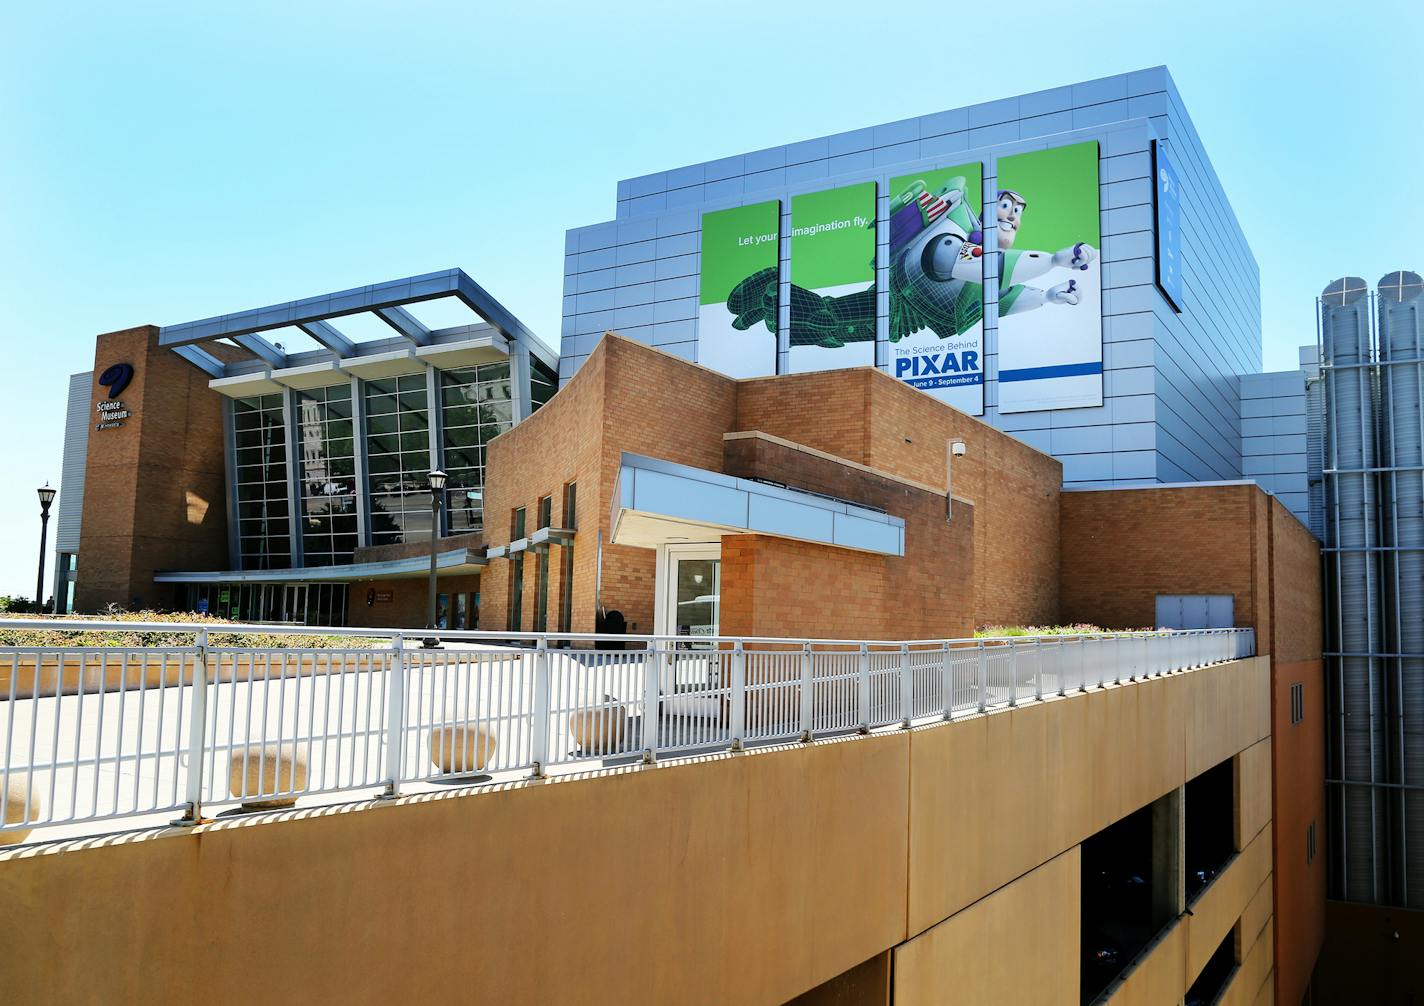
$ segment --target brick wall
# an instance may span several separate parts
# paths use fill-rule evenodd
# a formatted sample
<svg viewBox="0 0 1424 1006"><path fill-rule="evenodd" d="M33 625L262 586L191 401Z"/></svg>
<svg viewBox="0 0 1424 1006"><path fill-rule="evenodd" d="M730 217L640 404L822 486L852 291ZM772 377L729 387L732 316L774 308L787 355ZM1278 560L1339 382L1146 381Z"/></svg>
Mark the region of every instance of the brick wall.
<svg viewBox="0 0 1424 1006"><path fill-rule="evenodd" d="M587 363L550 403L490 445L485 538L491 546L509 541L509 512L518 505L528 507L527 530L534 530L538 497L553 493L557 525L563 484L578 481L578 537L575 543L574 630L587 632L594 627L597 533L603 530L602 604L623 613L632 630L652 631L655 552L608 543L612 490L623 451L637 453L710 470L722 470L725 433L759 430L924 486L943 506L946 442L951 435L967 440L968 455L956 463L954 493L975 503L973 523L974 579L970 624L1052 621L1058 608L1058 490L1061 468L1055 460L870 368L739 382L618 336L603 338ZM495 559L485 574L482 628L504 629L508 610L509 562ZM531 627L534 608L534 558L521 557L526 566L523 627ZM558 548L551 551L550 626L555 624ZM767 470L764 477L790 483L786 475ZM931 543L923 555L941 555L940 545ZM925 549L918 535L906 547Z"/></svg>
<svg viewBox="0 0 1424 1006"><path fill-rule="evenodd" d="M400 578L402 579L363 581L350 584L348 595L348 626L419 628L425 626L428 612L428 580L424 578ZM438 580L439 593L475 595L481 591L481 577L477 575L442 576ZM390 601L375 600L376 595L390 594ZM369 595L371 603L366 603Z"/></svg>
<svg viewBox="0 0 1424 1006"><path fill-rule="evenodd" d="M155 570L224 569L228 561L222 397L207 387L207 375L157 343L157 327L147 326L100 335L97 340L90 418L97 423L97 403L108 395L97 383L98 374L114 363L127 362L134 366L134 379L118 397L133 414L118 429L92 430L89 434L75 604L77 612L94 612L112 603L128 608L172 606L177 597L172 587L152 583Z"/></svg>
<svg viewBox="0 0 1424 1006"><path fill-rule="evenodd" d="M722 632L733 635L900 639L962 637L973 633L975 508L957 503L952 524L945 521L945 495L762 437L739 437L725 441L723 472L740 477L764 478L884 510L905 520L906 556L878 555L760 535L739 535L723 537L723 588Z"/></svg>
<svg viewBox="0 0 1424 1006"><path fill-rule="evenodd" d="M1235 617L1238 626L1255 625L1256 549L1253 539L1261 492L1251 484L1062 493L1060 508L1061 619L1066 622L1087 622L1118 630L1154 625L1157 594L1235 594Z"/></svg>
<svg viewBox="0 0 1424 1006"><path fill-rule="evenodd" d="M738 389L738 429L764 432L937 488L946 485L946 443L954 437L966 441L966 455L954 461L953 494L975 503L975 624L1043 624L1055 620L1058 610L1058 500L1063 468L1057 460L875 369L859 369L739 381Z"/></svg>
<svg viewBox="0 0 1424 1006"><path fill-rule="evenodd" d="M603 533L602 607L622 612L631 631L652 632L655 552L609 543L611 494L624 450L703 468L720 467L723 434L731 428L735 406L735 381L615 336L606 340L574 380L533 416L490 443L485 504L487 544L494 546L510 541L510 512L517 506L527 507L526 534L536 529L538 498L552 494L555 525L570 526L562 510L563 486L572 480L578 484L574 568L572 632L588 632L595 628L598 534ZM508 615L509 562L525 563L522 629L532 629L535 608L536 558L530 554L511 560L494 560L487 569L481 628L505 629ZM562 581L562 548L554 547L550 555L549 627L555 629Z"/></svg>

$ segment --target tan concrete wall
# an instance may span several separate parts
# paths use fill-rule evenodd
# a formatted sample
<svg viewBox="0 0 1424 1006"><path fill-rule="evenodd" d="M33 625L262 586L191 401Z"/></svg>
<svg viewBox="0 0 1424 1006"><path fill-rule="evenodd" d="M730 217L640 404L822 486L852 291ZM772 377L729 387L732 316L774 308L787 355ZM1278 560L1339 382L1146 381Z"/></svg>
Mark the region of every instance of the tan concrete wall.
<svg viewBox="0 0 1424 1006"><path fill-rule="evenodd" d="M973 904L897 948L894 953L894 1006L915 1006L953 1002L974 1003L1032 1003L1038 1006L1076 1006L1079 1000L1080 855L1077 846Z"/></svg>
<svg viewBox="0 0 1424 1006"><path fill-rule="evenodd" d="M1025 706L959 723L954 729L920 728L911 731L910 932L920 932L1268 735L1270 726L1267 659L1253 659Z"/></svg>
<svg viewBox="0 0 1424 1006"><path fill-rule="evenodd" d="M246 1003L273 996L292 1002L687 1003L780 1003L904 939L908 736L891 734L560 781L273 823L215 825L195 833L0 863L0 984L8 1003L174 1002L200 992L205 1003Z"/></svg>
<svg viewBox="0 0 1424 1006"><path fill-rule="evenodd" d="M816 987L931 928L1072 850L1082 839L1250 744L1267 727L1266 662L1258 658L928 727L459 793L240 820L53 851L0 853L0 983L10 1002L165 1002L200 991L211 1002L250 1002L257 988L296 1001L425 1001L779 1003ZM1041 914L1076 918L1076 905L1020 893L982 907L993 927L1027 933ZM952 925L920 951L939 960L958 938ZM1236 865L1208 890L1234 890ZM1055 952L1078 952L1071 924ZM962 973L987 966L981 958L961 963ZM1076 996L1076 969L1062 979ZM1049 885L1070 899L1061 876Z"/></svg>

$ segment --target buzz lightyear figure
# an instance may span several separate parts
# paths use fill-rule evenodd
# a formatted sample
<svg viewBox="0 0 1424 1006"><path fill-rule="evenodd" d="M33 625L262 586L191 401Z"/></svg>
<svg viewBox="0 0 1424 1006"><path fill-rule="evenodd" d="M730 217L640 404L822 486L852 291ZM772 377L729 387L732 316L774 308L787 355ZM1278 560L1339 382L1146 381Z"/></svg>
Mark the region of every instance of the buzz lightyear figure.
<svg viewBox="0 0 1424 1006"><path fill-rule="evenodd" d="M984 235L978 215L966 199L967 181L958 175L932 194L922 181L916 181L890 201L890 299L889 340L894 343L928 328L943 340L965 333L983 318L983 275ZM1007 189L998 194L996 209L997 246L1004 256L999 303L1000 315L1019 314L1048 305L1076 306L1083 297L1077 279L1044 289L1029 282L1057 267L1086 271L1097 257L1097 250L1083 241L1053 253L1013 248L1027 202L1019 193ZM792 284L790 290L794 323L789 344L832 348L875 338L876 301L874 284L865 290L841 296L823 296ZM741 281L730 294L726 306L735 316L733 327L744 331L758 323L775 332L778 269L766 268Z"/></svg>
<svg viewBox="0 0 1424 1006"><path fill-rule="evenodd" d="M921 181L913 184L892 200L890 224L891 296L890 340L894 343L927 327L943 340L967 331L983 317L982 264L984 237L978 217L965 198L966 180L956 176L931 195ZM1026 203L1022 195L1007 189L999 192L996 207L997 246L1004 254L999 305L1001 315L1018 314L1050 304L1076 306L1083 296L1076 279L1045 289L1028 282L1058 267L1086 271L1097 256L1097 250L1083 241L1053 253L1013 249Z"/></svg>

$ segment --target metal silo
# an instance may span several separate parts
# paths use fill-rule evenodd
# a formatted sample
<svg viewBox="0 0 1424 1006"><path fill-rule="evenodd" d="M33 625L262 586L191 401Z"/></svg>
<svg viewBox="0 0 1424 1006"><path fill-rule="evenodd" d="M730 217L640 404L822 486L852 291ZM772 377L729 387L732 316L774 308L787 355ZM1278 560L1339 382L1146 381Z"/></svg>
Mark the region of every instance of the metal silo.
<svg viewBox="0 0 1424 1006"><path fill-rule="evenodd" d="M1391 727L1390 734L1393 901L1414 908L1424 907L1424 296L1424 283L1416 272L1398 271L1381 278L1377 286L1378 340L1381 405L1379 454L1386 611L1384 645L1388 653L1386 681Z"/></svg>
<svg viewBox="0 0 1424 1006"><path fill-rule="evenodd" d="M1305 388L1308 528L1317 539L1324 540L1326 519L1324 482L1322 473L1325 466L1325 398L1324 379L1320 372L1318 353L1316 361L1307 367Z"/></svg>
<svg viewBox="0 0 1424 1006"><path fill-rule="evenodd" d="M1326 508L1327 588L1330 600L1327 647L1327 707L1330 711L1329 777L1335 853L1331 860L1332 895L1347 900L1377 902L1387 897L1388 806L1378 785L1388 780L1384 697L1380 655L1383 640L1378 552L1380 545L1376 466L1376 395L1368 291L1363 280L1351 276L1329 284L1318 300L1326 399L1325 504Z"/></svg>

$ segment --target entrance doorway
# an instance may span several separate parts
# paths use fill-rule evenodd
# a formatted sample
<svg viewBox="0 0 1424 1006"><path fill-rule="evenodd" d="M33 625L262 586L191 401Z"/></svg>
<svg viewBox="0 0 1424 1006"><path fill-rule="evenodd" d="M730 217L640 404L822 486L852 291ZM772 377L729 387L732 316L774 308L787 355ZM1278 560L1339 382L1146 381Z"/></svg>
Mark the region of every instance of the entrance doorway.
<svg viewBox="0 0 1424 1006"><path fill-rule="evenodd" d="M710 639L720 632L720 546L716 544L676 545L670 544L658 547L656 585L658 602L655 617L655 634L681 637L677 647L689 649L708 649Z"/></svg>

